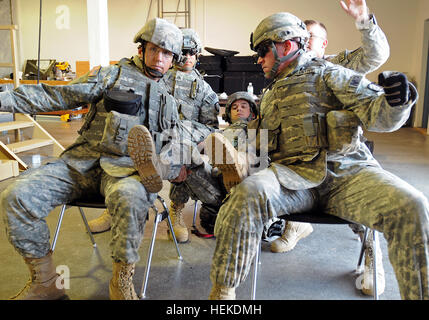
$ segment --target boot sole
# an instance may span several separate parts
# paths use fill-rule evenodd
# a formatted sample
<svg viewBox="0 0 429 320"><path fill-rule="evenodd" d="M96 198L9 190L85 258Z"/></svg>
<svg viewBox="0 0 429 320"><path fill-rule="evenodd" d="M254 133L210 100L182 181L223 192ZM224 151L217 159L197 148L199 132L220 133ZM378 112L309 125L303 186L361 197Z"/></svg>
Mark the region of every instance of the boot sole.
<svg viewBox="0 0 429 320"><path fill-rule="evenodd" d="M222 172L223 182L225 187L228 192L235 186L239 184L246 177L241 174L241 170L236 162L239 159L235 159L237 155L237 151L223 135L218 133L210 134L211 146L209 156L211 162L213 166L218 168ZM223 146L221 151L223 158L219 164L216 158L216 153L221 150L217 150L219 145Z"/></svg>
<svg viewBox="0 0 429 320"><path fill-rule="evenodd" d="M294 249L296 245L300 240L305 238L310 235L313 231L313 228L308 228L307 230L299 235L293 245L289 247L284 250L275 251L271 245L270 248L271 252L276 253L281 253L288 252Z"/></svg>
<svg viewBox="0 0 429 320"><path fill-rule="evenodd" d="M163 188L163 182L153 163L153 157L156 152L153 144L152 137L149 131L146 127L140 125L132 128L129 133L128 138L128 148L129 154L135 165L141 179L141 182L149 193L158 193Z"/></svg>

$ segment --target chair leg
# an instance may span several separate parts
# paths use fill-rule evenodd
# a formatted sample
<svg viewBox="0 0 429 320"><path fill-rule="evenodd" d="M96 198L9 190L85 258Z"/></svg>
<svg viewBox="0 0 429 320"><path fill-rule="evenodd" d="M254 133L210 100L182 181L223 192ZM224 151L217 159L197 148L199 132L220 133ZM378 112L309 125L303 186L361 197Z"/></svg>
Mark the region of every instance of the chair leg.
<svg viewBox="0 0 429 320"><path fill-rule="evenodd" d="M61 209L59 216L59 218L57 224L56 230L54 236L51 247L51 251L53 252L55 250L56 244L58 237L59 233L63 218L65 210L66 210L66 204L64 204Z"/></svg>
<svg viewBox="0 0 429 320"><path fill-rule="evenodd" d="M195 227L196 227L196 220L198 209L198 200L195 200L194 205L193 223L192 226Z"/></svg>
<svg viewBox="0 0 429 320"><path fill-rule="evenodd" d="M153 251L154 246L155 242L158 224L161 217L162 216L158 214L156 207L152 207L155 211L155 217L154 221L152 234L151 241L148 252L147 260L146 265L144 277L142 288L140 294L140 298L143 299L146 297L146 292L149 275L150 270Z"/></svg>
<svg viewBox="0 0 429 320"><path fill-rule="evenodd" d="M95 247L97 246L91 231L88 224L87 220L82 208L80 207L79 206L79 210L83 221L86 228L88 234L92 243L93 247Z"/></svg>
<svg viewBox="0 0 429 320"><path fill-rule="evenodd" d="M374 257L373 255L373 286L374 286L373 290L373 294L374 300L378 300L378 291L377 284L378 286L377 279L377 259L379 259L379 257L377 257L378 239L378 233L377 231L373 229L373 249L374 247L373 253Z"/></svg>
<svg viewBox="0 0 429 320"><path fill-rule="evenodd" d="M251 293L251 300L255 300L256 296L256 289L258 272L258 268L260 261L261 243L259 243L254 259L253 266L252 284Z"/></svg>
<svg viewBox="0 0 429 320"><path fill-rule="evenodd" d="M363 238L360 253L358 262L357 266L356 271L357 274L361 274L363 272L362 263L365 250L366 246L366 241L368 233L369 228L365 227L364 235Z"/></svg>
<svg viewBox="0 0 429 320"><path fill-rule="evenodd" d="M159 220L157 221L163 221L166 217L169 228L169 229L173 238L179 260L183 260L182 256L181 255L176 237L174 231L169 213L169 209L162 197L158 195L157 199L161 204L163 206L164 210L162 213L158 214L158 209L154 206L153 208L157 215L158 216L159 214Z"/></svg>

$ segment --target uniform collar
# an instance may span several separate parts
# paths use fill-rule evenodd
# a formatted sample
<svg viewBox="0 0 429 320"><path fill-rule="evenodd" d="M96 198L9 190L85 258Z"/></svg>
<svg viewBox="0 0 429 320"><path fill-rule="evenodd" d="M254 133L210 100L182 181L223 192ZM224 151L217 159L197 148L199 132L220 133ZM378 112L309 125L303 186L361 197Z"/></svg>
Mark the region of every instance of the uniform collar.
<svg viewBox="0 0 429 320"><path fill-rule="evenodd" d="M276 76L274 82L279 81L277 80L283 79L292 75L296 72L302 69L308 62L314 58L314 55L311 53L305 52L301 54L290 64Z"/></svg>
<svg viewBox="0 0 429 320"><path fill-rule="evenodd" d="M138 55L134 55L132 58L133 63L143 72L144 72L143 66L143 62L142 61Z"/></svg>

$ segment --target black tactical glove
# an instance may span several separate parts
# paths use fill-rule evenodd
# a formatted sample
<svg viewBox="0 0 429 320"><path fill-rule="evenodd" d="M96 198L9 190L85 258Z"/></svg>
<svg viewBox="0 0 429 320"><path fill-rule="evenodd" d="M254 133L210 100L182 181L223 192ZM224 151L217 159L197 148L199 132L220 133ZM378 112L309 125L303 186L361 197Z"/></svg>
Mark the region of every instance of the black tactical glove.
<svg viewBox="0 0 429 320"><path fill-rule="evenodd" d="M400 106L405 104L409 101L410 95L409 83L405 74L399 72L393 71L386 71L378 74L378 79L379 85L383 87L385 94L386 99L390 106L395 107Z"/></svg>

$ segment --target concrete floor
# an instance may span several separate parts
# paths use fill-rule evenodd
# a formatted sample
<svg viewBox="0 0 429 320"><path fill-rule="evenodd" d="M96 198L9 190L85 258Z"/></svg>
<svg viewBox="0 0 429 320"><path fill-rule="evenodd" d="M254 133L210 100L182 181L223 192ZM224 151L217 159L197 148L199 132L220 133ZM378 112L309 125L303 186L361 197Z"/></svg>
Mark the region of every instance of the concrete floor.
<svg viewBox="0 0 429 320"><path fill-rule="evenodd" d="M257 299L268 300L372 300L355 288L356 275L354 273L358 258L360 243L347 225L313 225L314 231L310 236L299 242L294 250L285 254L274 254L270 252L268 243L263 243L257 293ZM166 222L162 222L158 228L146 300L203 300L207 299L211 286L209 279L210 263L216 240L199 238L192 234L190 242L179 246L185 260L179 262L173 243L167 240ZM53 259L57 265L64 265L70 272L70 287L67 291L69 298L73 300L103 300L109 298L108 286L111 276L112 264L109 252L109 232L95 235L97 247L92 247L77 208L69 208L66 213ZM375 142L375 155L384 167L416 187L429 198L429 137L409 128L404 128L394 133L384 134L367 133L367 137ZM0 299L6 299L21 289L28 277L28 271L21 258L7 241L2 220L0 220ZM397 283L387 256L386 241L381 234L380 239L383 255L386 283L386 289L379 299L392 300L400 299ZM140 292L142 285L148 247L152 229L154 215L151 213L149 221L146 225L144 240L140 249L141 260L137 265L134 280L136 291ZM250 276L244 284L237 289L237 299L246 300L250 299ZM52 237L58 218L59 208L56 208L47 219ZM185 208L185 219L188 226L192 226L193 210L193 202L188 202ZM102 211L98 209L89 209L85 211L88 220L97 217ZM160 195L168 202L169 183L165 183ZM47 123L48 131L61 125L64 134L64 124ZM9 184L12 179L0 181L0 191Z"/></svg>

